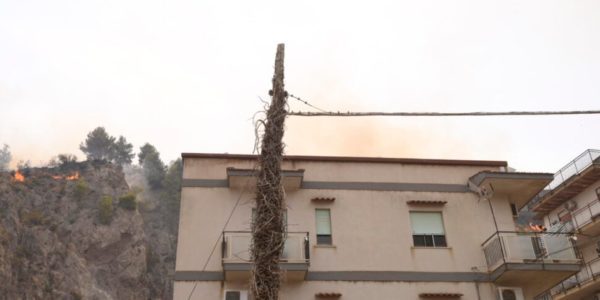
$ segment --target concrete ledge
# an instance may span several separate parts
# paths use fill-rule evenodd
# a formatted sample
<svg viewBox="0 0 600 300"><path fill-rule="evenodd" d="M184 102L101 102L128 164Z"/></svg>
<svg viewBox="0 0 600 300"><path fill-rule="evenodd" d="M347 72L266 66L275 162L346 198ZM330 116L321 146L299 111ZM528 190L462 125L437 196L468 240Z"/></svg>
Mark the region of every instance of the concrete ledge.
<svg viewBox="0 0 600 300"><path fill-rule="evenodd" d="M224 276L223 272L217 271L176 271L173 278L174 281L224 281Z"/></svg>
<svg viewBox="0 0 600 300"><path fill-rule="evenodd" d="M570 272L575 273L581 270L581 265L577 263L545 263L537 262L535 263L509 263L503 264L498 267L490 274L490 280L494 281L501 277L505 272L512 271L551 271Z"/></svg>
<svg viewBox="0 0 600 300"><path fill-rule="evenodd" d="M478 186L486 179L495 179L520 180L538 180L547 181L546 184L550 182L554 178L554 174L550 173L539 173L517 172L508 172L486 171L482 171L469 178L469 180Z"/></svg>
<svg viewBox="0 0 600 300"><path fill-rule="evenodd" d="M362 190L385 191L404 191L427 192L449 192L466 193L470 191L467 185L455 184L416 183L373 182L341 182L319 181L302 181L300 189L316 189L339 190ZM228 188L228 180L208 179L182 179L182 187L203 187Z"/></svg>
<svg viewBox="0 0 600 300"><path fill-rule="evenodd" d="M217 179L182 179L182 184L181 182L182 187L210 187L227 188L228 186L228 181L225 179L221 180Z"/></svg>
<svg viewBox="0 0 600 300"><path fill-rule="evenodd" d="M387 281L391 282L395 281L418 282L489 282L489 277L487 273L463 272L419 272L397 271L310 271L306 277L306 281Z"/></svg>
<svg viewBox="0 0 600 300"><path fill-rule="evenodd" d="M248 263L224 263L223 266L224 271L250 271L252 268L252 264ZM280 263L280 269L287 271L307 271L309 266L308 263Z"/></svg>
<svg viewBox="0 0 600 300"><path fill-rule="evenodd" d="M387 191L406 191L429 192L460 192L464 193L470 191L467 185L453 184L416 183L377 182L339 182L317 181L304 181L301 186L302 189L319 189L342 190L364 190Z"/></svg>
<svg viewBox="0 0 600 300"><path fill-rule="evenodd" d="M309 281L370 281L393 282L490 282L490 277L487 273L475 272L420 272L398 271L308 271L304 280ZM220 281L224 280L224 276L222 272L206 271L175 271L174 281ZM234 265L230 267L236 268ZM249 267L251 265L245 264Z"/></svg>

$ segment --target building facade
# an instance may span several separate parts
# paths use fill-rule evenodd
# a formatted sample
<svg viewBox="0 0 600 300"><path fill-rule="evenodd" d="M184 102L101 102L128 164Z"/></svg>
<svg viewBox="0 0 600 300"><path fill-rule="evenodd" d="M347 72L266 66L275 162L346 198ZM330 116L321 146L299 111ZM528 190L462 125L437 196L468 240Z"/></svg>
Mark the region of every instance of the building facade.
<svg viewBox="0 0 600 300"><path fill-rule="evenodd" d="M438 160L349 157L286 156L282 164L287 226L286 242L280 265L283 276L281 299L478 299L528 300L533 298L580 271L580 264L568 234L519 231L515 222L516 212L553 180L552 174L507 172L507 162L493 161ZM252 264L250 252L257 156L224 154L182 154L184 167L174 290L174 299L249 299L249 280Z"/></svg>
<svg viewBox="0 0 600 300"><path fill-rule="evenodd" d="M582 259L582 267L580 271L538 297L545 300L600 300L600 226L600 176L600 150L587 150L568 163L555 174L554 179L539 195L534 198L529 206L536 213L538 218L542 218L550 230L572 233L578 256Z"/></svg>

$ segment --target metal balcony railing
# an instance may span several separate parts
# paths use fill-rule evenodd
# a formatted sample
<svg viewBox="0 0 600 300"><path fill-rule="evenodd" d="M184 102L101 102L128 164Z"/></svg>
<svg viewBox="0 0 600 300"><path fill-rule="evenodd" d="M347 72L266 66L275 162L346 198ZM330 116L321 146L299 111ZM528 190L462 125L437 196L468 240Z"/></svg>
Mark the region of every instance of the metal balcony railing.
<svg viewBox="0 0 600 300"><path fill-rule="evenodd" d="M562 293L567 293L571 289L575 287L579 287L597 280L600 279L600 257L584 263L582 269L576 274L570 277L559 284L555 286L549 290L536 297L535 300L550 300L554 297Z"/></svg>
<svg viewBox="0 0 600 300"><path fill-rule="evenodd" d="M542 199L544 195L555 189L572 177L581 173L594 164L599 164L598 158L600 158L600 150L588 149L567 164L554 174L554 179L539 193L529 203L528 207L531 208L536 204Z"/></svg>
<svg viewBox="0 0 600 300"><path fill-rule="evenodd" d="M252 263L250 250L252 238L252 233L249 231L227 231L223 233L222 250L222 255L223 263ZM286 234L283 252L281 258L281 262L296 263L308 263L310 258L309 253L309 237L308 232L287 232Z"/></svg>
<svg viewBox="0 0 600 300"><path fill-rule="evenodd" d="M503 264L508 263L538 263L545 264L568 263L578 262L578 258L571 242L569 238L569 234L561 233L513 232L500 231L495 233L486 240L482 245L488 266L491 272Z"/></svg>

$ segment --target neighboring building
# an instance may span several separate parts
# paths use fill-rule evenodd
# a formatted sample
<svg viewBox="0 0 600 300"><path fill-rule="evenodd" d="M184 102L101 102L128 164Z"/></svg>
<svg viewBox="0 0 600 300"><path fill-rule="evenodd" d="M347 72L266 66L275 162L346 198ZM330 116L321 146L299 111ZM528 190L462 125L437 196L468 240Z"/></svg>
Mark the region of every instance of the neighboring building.
<svg viewBox="0 0 600 300"><path fill-rule="evenodd" d="M553 174L507 172L507 162L346 157L286 156L282 165L286 198L287 240L281 261L284 278L280 299L293 300L321 299L474 299L530 300L579 271L581 267L568 235L517 231L515 222L516 212L553 180ZM252 266L249 253L257 156L222 154L182 154L184 167L179 231L174 289L174 299L208 299L223 300L248 299L250 270Z"/></svg>
<svg viewBox="0 0 600 300"><path fill-rule="evenodd" d="M536 213L538 218L543 218L548 228L555 231L572 232L576 239L575 245L579 256L583 259L583 265L581 271L569 278L547 292L539 296L538 299L571 300L600 300L600 163L600 150L587 150L558 171L555 175L555 179L535 198L529 206Z"/></svg>

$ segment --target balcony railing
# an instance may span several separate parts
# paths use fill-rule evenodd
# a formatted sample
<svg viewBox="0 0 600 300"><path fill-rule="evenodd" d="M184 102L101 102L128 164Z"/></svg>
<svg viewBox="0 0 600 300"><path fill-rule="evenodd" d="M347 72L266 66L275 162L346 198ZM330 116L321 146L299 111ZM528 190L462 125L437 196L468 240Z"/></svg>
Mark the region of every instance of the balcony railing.
<svg viewBox="0 0 600 300"><path fill-rule="evenodd" d="M510 263L531 263L552 264L564 262L569 263L578 262L575 251L571 242L568 234L562 233L511 232L496 232L483 243L483 249L489 269L492 271L503 264Z"/></svg>
<svg viewBox="0 0 600 300"><path fill-rule="evenodd" d="M554 174L554 179L537 195L530 201L529 207L532 208L536 204L542 199L544 195L558 187L572 177L581 173L589 167L594 164L597 159L600 158L600 150L588 149L578 156L573 160L567 164Z"/></svg>
<svg viewBox="0 0 600 300"><path fill-rule="evenodd" d="M251 232L247 231L227 231L223 233L223 238L222 253L223 263L251 263L251 254L250 250L252 238ZM309 263L309 245L308 232L287 232L286 234L284 247L280 261L283 263Z"/></svg>
<svg viewBox="0 0 600 300"><path fill-rule="evenodd" d="M554 287L538 296L534 299L539 300L550 300L554 297L562 293L566 293L570 290L575 287L580 287L592 282L600 278L600 257L584 263L582 269L576 274L570 277Z"/></svg>
<svg viewBox="0 0 600 300"><path fill-rule="evenodd" d="M576 229L579 229L584 226L593 222L600 214L600 199L595 199L595 200L581 208L577 210L572 213L572 222Z"/></svg>

